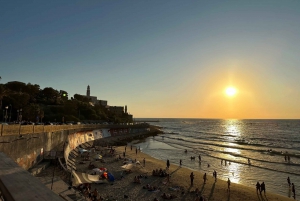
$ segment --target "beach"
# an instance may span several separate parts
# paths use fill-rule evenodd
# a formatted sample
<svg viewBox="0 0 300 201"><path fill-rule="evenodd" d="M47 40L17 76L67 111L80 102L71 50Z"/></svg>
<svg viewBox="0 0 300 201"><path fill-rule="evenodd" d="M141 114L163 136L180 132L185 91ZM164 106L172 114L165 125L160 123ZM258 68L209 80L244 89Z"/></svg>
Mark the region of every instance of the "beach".
<svg viewBox="0 0 300 201"><path fill-rule="evenodd" d="M266 194L256 193L255 187L252 188L232 182L230 186L230 192L227 191L227 182L219 179L215 180L211 175L207 175L208 180L205 185L203 181L203 173L198 171L194 171L185 167L180 167L178 160L178 165L172 164L167 172L170 176L169 182L167 182L167 177L152 176L152 171L155 169L166 169L166 161L156 159L138 150L136 154L136 146L131 150L129 144L126 148L126 158L139 161L141 165L137 165L132 169L132 173L126 174L121 166L123 165L125 159L118 159L119 155L122 157L125 150L125 146L113 147L115 150L115 156L108 155L109 149L103 147L101 155L107 155L103 157L104 163L91 160L94 165L99 168L103 167L107 168L108 172L112 173L116 181L102 184L92 184L91 191L98 190L100 196L109 200L146 200L152 201L156 198L159 200L165 200L160 196L164 193L177 197L171 200L189 200L194 201L197 197L195 192L193 192L197 187L199 190L199 195L202 195L206 200L227 201L250 200L248 201L258 200L262 201L289 200L293 200L290 198L268 192L268 186L266 186ZM76 164L77 172L87 172L89 162L84 164L80 164L81 157L77 156L75 164ZM142 188L148 184L158 187L160 191L151 191ZM140 175L148 177L146 178L141 178L141 184L134 183L134 177ZM192 187L190 183L190 175L192 171L195 176ZM145 168L143 165L143 160L145 157Z"/></svg>

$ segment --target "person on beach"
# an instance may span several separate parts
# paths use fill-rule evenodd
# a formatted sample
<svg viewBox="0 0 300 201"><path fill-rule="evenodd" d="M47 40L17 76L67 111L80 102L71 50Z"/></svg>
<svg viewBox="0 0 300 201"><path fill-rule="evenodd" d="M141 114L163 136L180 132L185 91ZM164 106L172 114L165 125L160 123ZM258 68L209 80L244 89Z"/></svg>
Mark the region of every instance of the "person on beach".
<svg viewBox="0 0 300 201"><path fill-rule="evenodd" d="M143 165L145 168L145 158L143 158Z"/></svg>
<svg viewBox="0 0 300 201"><path fill-rule="evenodd" d="M293 198L296 199L295 196L295 187L293 182L292 184L292 188Z"/></svg>
<svg viewBox="0 0 300 201"><path fill-rule="evenodd" d="M257 182L256 187L257 194L259 191L260 193L261 188L260 190L261 186L259 182Z"/></svg>
<svg viewBox="0 0 300 201"><path fill-rule="evenodd" d="M167 163L166 166L167 164L167 168L168 170L170 166L170 162L169 159L167 159Z"/></svg>
<svg viewBox="0 0 300 201"><path fill-rule="evenodd" d="M182 166L182 160L180 158L180 166Z"/></svg>
<svg viewBox="0 0 300 201"><path fill-rule="evenodd" d="M215 179L216 182L217 178L217 173L214 169L213 176Z"/></svg>
<svg viewBox="0 0 300 201"><path fill-rule="evenodd" d="M194 175L192 171L190 175L191 186L193 186Z"/></svg>
<svg viewBox="0 0 300 201"><path fill-rule="evenodd" d="M138 149L136 147L136 154L137 156Z"/></svg>
<svg viewBox="0 0 300 201"><path fill-rule="evenodd" d="M261 184L261 188L260 193L261 194L263 190L265 195L266 192L265 185L265 184L263 181Z"/></svg>
<svg viewBox="0 0 300 201"><path fill-rule="evenodd" d="M227 184L228 186L227 191L230 192L230 186L231 182L229 178L228 179Z"/></svg>
<svg viewBox="0 0 300 201"><path fill-rule="evenodd" d="M287 180L289 187L291 186L291 182L289 177L288 176Z"/></svg>
<svg viewBox="0 0 300 201"><path fill-rule="evenodd" d="M131 152L132 150L132 144L131 146Z"/></svg>
<svg viewBox="0 0 300 201"><path fill-rule="evenodd" d="M201 156L200 155L198 156L199 162L201 162Z"/></svg>
<svg viewBox="0 0 300 201"><path fill-rule="evenodd" d="M125 147L125 151L126 153L127 144Z"/></svg>
<svg viewBox="0 0 300 201"><path fill-rule="evenodd" d="M203 176L204 184L206 184L207 177L206 172Z"/></svg>
<svg viewBox="0 0 300 201"><path fill-rule="evenodd" d="M125 159L125 152L123 152L123 156Z"/></svg>

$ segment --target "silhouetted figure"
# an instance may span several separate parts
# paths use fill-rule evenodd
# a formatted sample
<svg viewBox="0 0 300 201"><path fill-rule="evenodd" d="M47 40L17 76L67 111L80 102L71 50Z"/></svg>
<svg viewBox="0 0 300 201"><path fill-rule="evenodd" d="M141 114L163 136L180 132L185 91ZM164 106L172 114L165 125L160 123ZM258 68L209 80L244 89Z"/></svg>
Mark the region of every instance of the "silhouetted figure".
<svg viewBox="0 0 300 201"><path fill-rule="evenodd" d="M144 168L145 166L145 159L144 157L143 162Z"/></svg>
<svg viewBox="0 0 300 201"><path fill-rule="evenodd" d="M137 156L138 149L136 147L136 154Z"/></svg>
<svg viewBox="0 0 300 201"><path fill-rule="evenodd" d="M223 165L223 159L221 159L221 165Z"/></svg>
<svg viewBox="0 0 300 201"><path fill-rule="evenodd" d="M131 152L132 150L132 144L131 146Z"/></svg>
<svg viewBox="0 0 300 201"><path fill-rule="evenodd" d="M123 156L125 159L125 152L123 152Z"/></svg>
<svg viewBox="0 0 300 201"><path fill-rule="evenodd" d="M291 182L289 177L288 176L287 180L289 187L291 186Z"/></svg>
<svg viewBox="0 0 300 201"><path fill-rule="evenodd" d="M170 165L169 159L167 159L167 163L166 166L167 164L167 169L169 169Z"/></svg>
<svg viewBox="0 0 300 201"><path fill-rule="evenodd" d="M191 186L193 186L194 175L192 171L190 175Z"/></svg>
<svg viewBox="0 0 300 201"><path fill-rule="evenodd" d="M250 166L251 162L250 159L248 157L248 163Z"/></svg>
<svg viewBox="0 0 300 201"><path fill-rule="evenodd" d="M292 188L293 198L296 199L295 196L296 198L295 191L295 187L293 182L292 184Z"/></svg>
<svg viewBox="0 0 300 201"><path fill-rule="evenodd" d="M263 190L265 195L266 191L265 184L263 181L261 184L261 189L260 194Z"/></svg>
<svg viewBox="0 0 300 201"><path fill-rule="evenodd" d="M200 162L201 160L201 156L199 154L198 158Z"/></svg>
<svg viewBox="0 0 300 201"><path fill-rule="evenodd" d="M228 179L227 184L228 186L227 191L230 192L230 186L231 182L229 178Z"/></svg>
<svg viewBox="0 0 300 201"><path fill-rule="evenodd" d="M182 166L182 160L180 158L180 166Z"/></svg>
<svg viewBox="0 0 300 201"><path fill-rule="evenodd" d="M257 182L256 187L257 194L259 191L260 193L261 187L261 186L259 182Z"/></svg>
<svg viewBox="0 0 300 201"><path fill-rule="evenodd" d="M287 159L287 156L286 155L284 157L286 163Z"/></svg>
<svg viewBox="0 0 300 201"><path fill-rule="evenodd" d="M290 156L288 156L288 162L290 162Z"/></svg>
<svg viewBox="0 0 300 201"><path fill-rule="evenodd" d="M204 184L206 184L207 177L206 172L203 176Z"/></svg>

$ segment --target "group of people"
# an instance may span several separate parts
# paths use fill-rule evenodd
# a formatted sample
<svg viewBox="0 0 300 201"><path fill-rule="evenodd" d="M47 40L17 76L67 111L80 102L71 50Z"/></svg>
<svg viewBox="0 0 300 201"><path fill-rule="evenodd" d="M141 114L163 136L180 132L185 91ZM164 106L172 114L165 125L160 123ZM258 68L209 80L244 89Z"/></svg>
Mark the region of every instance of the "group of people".
<svg viewBox="0 0 300 201"><path fill-rule="evenodd" d="M92 201L100 201L104 200L99 194L97 189L95 188L93 192L91 189L91 184L85 183L87 184L80 184L77 188L84 196L88 198Z"/></svg>
<svg viewBox="0 0 300 201"><path fill-rule="evenodd" d="M263 181L261 184L258 182L257 181L256 188L257 194L259 191L260 195L264 190L264 195L266 192L265 184Z"/></svg>
<svg viewBox="0 0 300 201"><path fill-rule="evenodd" d="M156 191L160 190L160 188L156 186L153 186L149 184L145 184L147 185L143 186L143 189L147 189L149 191Z"/></svg>
<svg viewBox="0 0 300 201"><path fill-rule="evenodd" d="M168 174L165 169L164 171L161 167L160 169L156 169L152 171L152 176L155 176L166 177Z"/></svg>
<svg viewBox="0 0 300 201"><path fill-rule="evenodd" d="M296 199L295 188L295 187L294 183L291 183L290 179L288 176L287 180L289 187L289 189L292 185L292 189L291 190L293 194L293 198Z"/></svg>

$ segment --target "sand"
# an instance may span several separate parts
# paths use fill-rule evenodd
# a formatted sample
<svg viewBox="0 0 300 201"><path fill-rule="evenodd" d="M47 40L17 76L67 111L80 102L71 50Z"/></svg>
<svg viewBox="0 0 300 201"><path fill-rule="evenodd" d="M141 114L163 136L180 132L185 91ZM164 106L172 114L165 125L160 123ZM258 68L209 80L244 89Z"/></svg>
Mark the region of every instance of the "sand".
<svg viewBox="0 0 300 201"><path fill-rule="evenodd" d="M102 197L111 200L119 200L146 201L150 200L153 201L156 197L159 201L164 200L161 196L164 193L172 194L177 196L174 200L180 200L193 201L197 198L195 193L191 192L198 188L205 199L211 201L252 201L257 200L261 201L292 200L294 199L268 192L268 188L266 185L267 193L262 195L256 193L255 187L252 188L238 184L232 183L230 192L227 191L227 182L219 179L215 183L215 179L211 175L207 175L208 181L204 185L203 178L203 173L193 170L195 177L193 186L190 185L190 173L193 171L183 166L181 168L177 165L171 164L170 168L167 172L171 175L170 182L166 183L167 178L165 177L152 176L152 170L161 168L166 170L166 161L162 161L154 158L141 152L136 153L136 149L130 150L130 146L127 146L126 154L126 158L130 158L134 160L140 161L141 165L138 165L134 168L132 173L124 174L123 170L121 167L123 164L123 160L118 160L117 157L120 153L121 157L125 147L124 145L120 147L114 147L116 150L116 156L107 156L103 158L106 163L96 162L92 162L98 167L105 167L113 174L116 180L112 183L104 184L92 184L92 190L97 189ZM85 164L78 164L81 159L79 156L76 160L77 171L86 172L89 162ZM142 188L147 184L153 185L160 188L160 191L154 192ZM141 174L143 175L147 175L147 178L141 179L141 184L133 183L134 177ZM171 187L179 186L183 188L183 191L175 191ZM103 147L102 154L109 151ZM146 162L143 168L143 161L144 157ZM121 175L123 175L124 179L121 179ZM125 194L128 198L124 198Z"/></svg>

